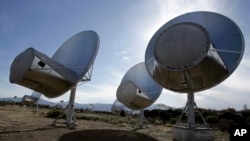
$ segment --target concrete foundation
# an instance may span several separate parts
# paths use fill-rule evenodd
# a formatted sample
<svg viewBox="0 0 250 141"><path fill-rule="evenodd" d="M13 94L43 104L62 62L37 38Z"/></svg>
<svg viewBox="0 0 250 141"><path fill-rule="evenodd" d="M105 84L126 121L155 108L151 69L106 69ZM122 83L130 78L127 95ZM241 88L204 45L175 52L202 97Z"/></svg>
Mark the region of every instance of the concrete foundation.
<svg viewBox="0 0 250 141"><path fill-rule="evenodd" d="M194 128L187 128L189 127L175 125L174 127L173 125L172 131L173 137L173 141L214 141L214 133L213 129L209 128L199 128L201 127Z"/></svg>

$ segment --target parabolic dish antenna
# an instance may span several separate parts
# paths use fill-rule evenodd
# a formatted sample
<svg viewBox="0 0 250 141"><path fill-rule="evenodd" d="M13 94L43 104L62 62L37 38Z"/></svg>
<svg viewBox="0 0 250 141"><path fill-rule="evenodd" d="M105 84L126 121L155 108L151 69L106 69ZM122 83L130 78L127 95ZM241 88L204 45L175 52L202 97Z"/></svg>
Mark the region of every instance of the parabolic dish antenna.
<svg viewBox="0 0 250 141"><path fill-rule="evenodd" d="M209 12L194 12L182 15L175 18L163 25L153 36L150 41L146 50L145 59L146 68L151 77L157 82L165 88L174 91L182 93L187 93L187 102L182 114L173 129L173 139L177 141L187 141L191 140L196 141L214 140L213 131L208 127L206 122L200 112L200 115L203 120L204 124L201 129L197 127L201 125L195 124L195 115L194 108L197 108L194 99L194 92L196 92L208 89L220 83L231 75L240 63L244 52L244 39L241 31L237 25L230 19L220 14ZM185 112L187 112L187 122L182 124L181 120Z"/></svg>
<svg viewBox="0 0 250 141"><path fill-rule="evenodd" d="M37 92L33 91L31 95L30 96L28 95L24 95L22 99L22 103L25 105L30 105L38 103L39 100L41 96L41 94Z"/></svg>
<svg viewBox="0 0 250 141"><path fill-rule="evenodd" d="M195 92L211 88L229 77L237 67L241 60L244 50L244 41L242 33L238 26L231 20L223 15L211 12L192 12L177 17L166 23L154 34L149 43L146 52L145 59L146 67L150 75L160 84L167 89L178 92Z"/></svg>
<svg viewBox="0 0 250 141"><path fill-rule="evenodd" d="M99 38L96 32L92 31L84 31L75 35L66 41L55 53L52 57L54 60L62 64L67 68L69 68L73 71L79 76L78 81L82 80L81 79L87 72L93 64L99 48Z"/></svg>
<svg viewBox="0 0 250 141"><path fill-rule="evenodd" d="M127 71L127 72L124 76L119 87L118 87L116 95L117 95L117 100L124 104L127 108L134 109L138 110L143 109L149 106L157 100L162 91L162 87L158 84L151 78L146 70L144 62L137 64Z"/></svg>
<svg viewBox="0 0 250 141"><path fill-rule="evenodd" d="M112 113L120 115L121 112L125 112L124 111L125 106L120 102L117 100L116 99L113 103L112 108L111 106L111 111Z"/></svg>
<svg viewBox="0 0 250 141"><path fill-rule="evenodd" d="M75 126L74 105L76 86L80 81L90 81L91 74L93 63L98 51L99 47L99 37L97 33L93 31L82 31L69 39L61 46L51 58L33 48L29 48L17 56L12 63L10 71L10 82L15 83L41 93L50 98L58 97L66 92L71 89L69 103L65 110L67 110L66 117L67 115L67 125L69 126L73 125L73 127ZM55 119L54 123L57 121Z"/></svg>
<svg viewBox="0 0 250 141"><path fill-rule="evenodd" d="M148 73L146 69L144 61L135 65L127 71L122 80L117 90L116 97L117 95L117 100L123 104L128 108L135 110L140 110L140 114L141 120L139 124L139 125L142 129L144 122L144 109L152 104L157 100L160 95L162 91L162 87L151 78Z"/></svg>
<svg viewBox="0 0 250 141"><path fill-rule="evenodd" d="M36 107L35 111L39 110L38 109L38 103L41 96L41 93L39 93L35 91L34 90L30 96L28 95L24 95L22 99L22 104L25 105L35 105L36 103Z"/></svg>
<svg viewBox="0 0 250 141"><path fill-rule="evenodd" d="M31 89L41 93L50 98L58 97L66 92L76 85L83 77L91 67L98 51L99 45L99 38L96 32L92 31L82 31L69 39L61 46L51 58L40 52L32 48L27 49L16 57L12 63L10 73L10 82L15 83Z"/></svg>

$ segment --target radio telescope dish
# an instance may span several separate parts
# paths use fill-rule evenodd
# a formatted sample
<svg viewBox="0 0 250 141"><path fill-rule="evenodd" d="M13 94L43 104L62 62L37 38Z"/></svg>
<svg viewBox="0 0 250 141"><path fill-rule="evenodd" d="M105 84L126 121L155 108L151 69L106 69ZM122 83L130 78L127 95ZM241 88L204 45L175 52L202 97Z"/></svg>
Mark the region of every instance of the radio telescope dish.
<svg viewBox="0 0 250 141"><path fill-rule="evenodd" d="M143 109L149 106L157 100L160 95L162 91L162 87L151 78L148 73L146 69L145 64L144 62L137 64L128 70L124 76L117 90L116 97L117 95L117 100L123 104L128 108L135 110L140 110L140 114L141 120L139 124L140 128L142 128L144 123L144 111Z"/></svg>
<svg viewBox="0 0 250 141"><path fill-rule="evenodd" d="M28 95L24 95L22 99L22 103L26 105L28 105L26 104L30 105L38 103L39 99L40 99L41 95L40 93L34 91L30 96Z"/></svg>
<svg viewBox="0 0 250 141"><path fill-rule="evenodd" d="M223 15L211 12L192 12L176 17L162 26L153 36L149 43L146 51L145 60L146 67L150 75L160 84L167 89L178 92L196 92L208 89L218 84L230 76L237 67L242 58L244 50L244 41L242 33L238 26L231 20Z"/></svg>
<svg viewBox="0 0 250 141"><path fill-rule="evenodd" d="M127 107L131 109L137 109L135 110L143 109L149 106L157 100L162 91L162 87L158 84L151 78L146 70L144 61L143 63L139 63L131 68L127 72L124 76L119 87L118 87L116 95L117 95L117 99Z"/></svg>
<svg viewBox="0 0 250 141"><path fill-rule="evenodd" d="M220 83L231 75L240 63L244 52L244 39L241 31L237 25L230 19L220 14L209 12L194 12L186 14L177 17L163 25L152 37L148 45L145 56L145 62L147 70L152 78L162 86L167 89L182 93L187 93L187 102L182 114L173 129L173 139L178 141L191 140L195 141L208 140L214 140L213 131L208 127L206 122L201 113L198 111L204 123L201 128L198 128L198 124L195 123L195 115L194 108L198 108L194 100L194 92L196 92L208 89ZM180 123L185 110L188 112L187 117L187 123Z"/></svg>
<svg viewBox="0 0 250 141"><path fill-rule="evenodd" d="M73 71L79 76L78 81L79 82L84 75L85 75L92 65L93 64L99 48L99 38L96 32L92 31L82 31L69 39L58 49L52 57L54 60L62 64L67 68L69 68Z"/></svg>
<svg viewBox="0 0 250 141"><path fill-rule="evenodd" d="M124 111L124 105L120 102L117 100L116 99L113 103L112 108L111 106L111 111L112 113L120 115L121 112Z"/></svg>
<svg viewBox="0 0 250 141"><path fill-rule="evenodd" d="M91 74L93 63L98 51L99 47L99 37L97 33L93 31L82 31L69 39L61 46L51 58L33 48L29 48L17 56L12 63L10 73L10 82L15 83L20 85L31 89L41 93L50 98L58 97L66 92L71 89L69 103L65 110L67 118L67 123L68 127L72 126L73 129L75 127L74 104L76 89L76 85L81 81L90 81ZM53 123L55 124L57 118Z"/></svg>
<svg viewBox="0 0 250 141"><path fill-rule="evenodd" d="M37 111L38 107L38 102L41 96L41 93L39 93L35 91L33 91L33 92L30 96L28 95L24 95L22 99L22 104L27 105L35 105L36 103L36 107L35 111Z"/></svg>
<svg viewBox="0 0 250 141"><path fill-rule="evenodd" d="M36 91L41 93L50 98L58 97L66 92L76 85L83 77L87 72L92 65L96 56L99 46L99 38L97 34L93 31L82 31L69 39L61 46L51 58L40 52L32 48L27 49L16 57L12 63L10 73L10 82L18 84Z"/></svg>

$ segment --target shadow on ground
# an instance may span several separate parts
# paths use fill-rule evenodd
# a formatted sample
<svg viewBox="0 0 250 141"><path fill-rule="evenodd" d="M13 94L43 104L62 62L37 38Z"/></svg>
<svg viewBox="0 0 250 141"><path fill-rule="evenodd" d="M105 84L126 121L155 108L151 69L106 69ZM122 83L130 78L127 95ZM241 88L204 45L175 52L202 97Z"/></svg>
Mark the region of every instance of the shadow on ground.
<svg viewBox="0 0 250 141"><path fill-rule="evenodd" d="M68 140L80 141L84 140L85 141L157 141L157 140L145 134L136 132L119 130L101 129L94 129L92 130L82 130L74 132L63 134L59 139L59 141L70 141Z"/></svg>

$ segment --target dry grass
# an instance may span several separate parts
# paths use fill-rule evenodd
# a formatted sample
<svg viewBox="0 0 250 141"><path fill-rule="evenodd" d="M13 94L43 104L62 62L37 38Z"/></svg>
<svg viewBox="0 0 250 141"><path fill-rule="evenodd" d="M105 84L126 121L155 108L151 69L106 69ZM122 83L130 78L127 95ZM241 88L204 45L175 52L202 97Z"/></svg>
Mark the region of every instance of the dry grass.
<svg viewBox="0 0 250 141"><path fill-rule="evenodd" d="M168 141L172 141L172 129L170 124L149 124L148 128L144 128L140 129L132 126L132 124L138 123L138 119L130 116L126 117L120 117L113 115L102 114L88 113L77 113L77 121L78 125L76 130L71 130L67 129L65 125L50 126L53 120L52 118L47 118L46 115L49 109L42 109L40 108L38 112L33 112L33 110L29 108L24 109L23 107L14 106L0 106L0 140L9 141L35 141L63 141L75 137L74 141L75 140L79 139L83 140L83 138L88 141L97 140L101 138L105 140L105 139L110 141L115 140L128 141L135 140L139 141L141 140L148 141L146 140ZM215 133L215 141L229 141L229 136L227 133L216 130Z"/></svg>

